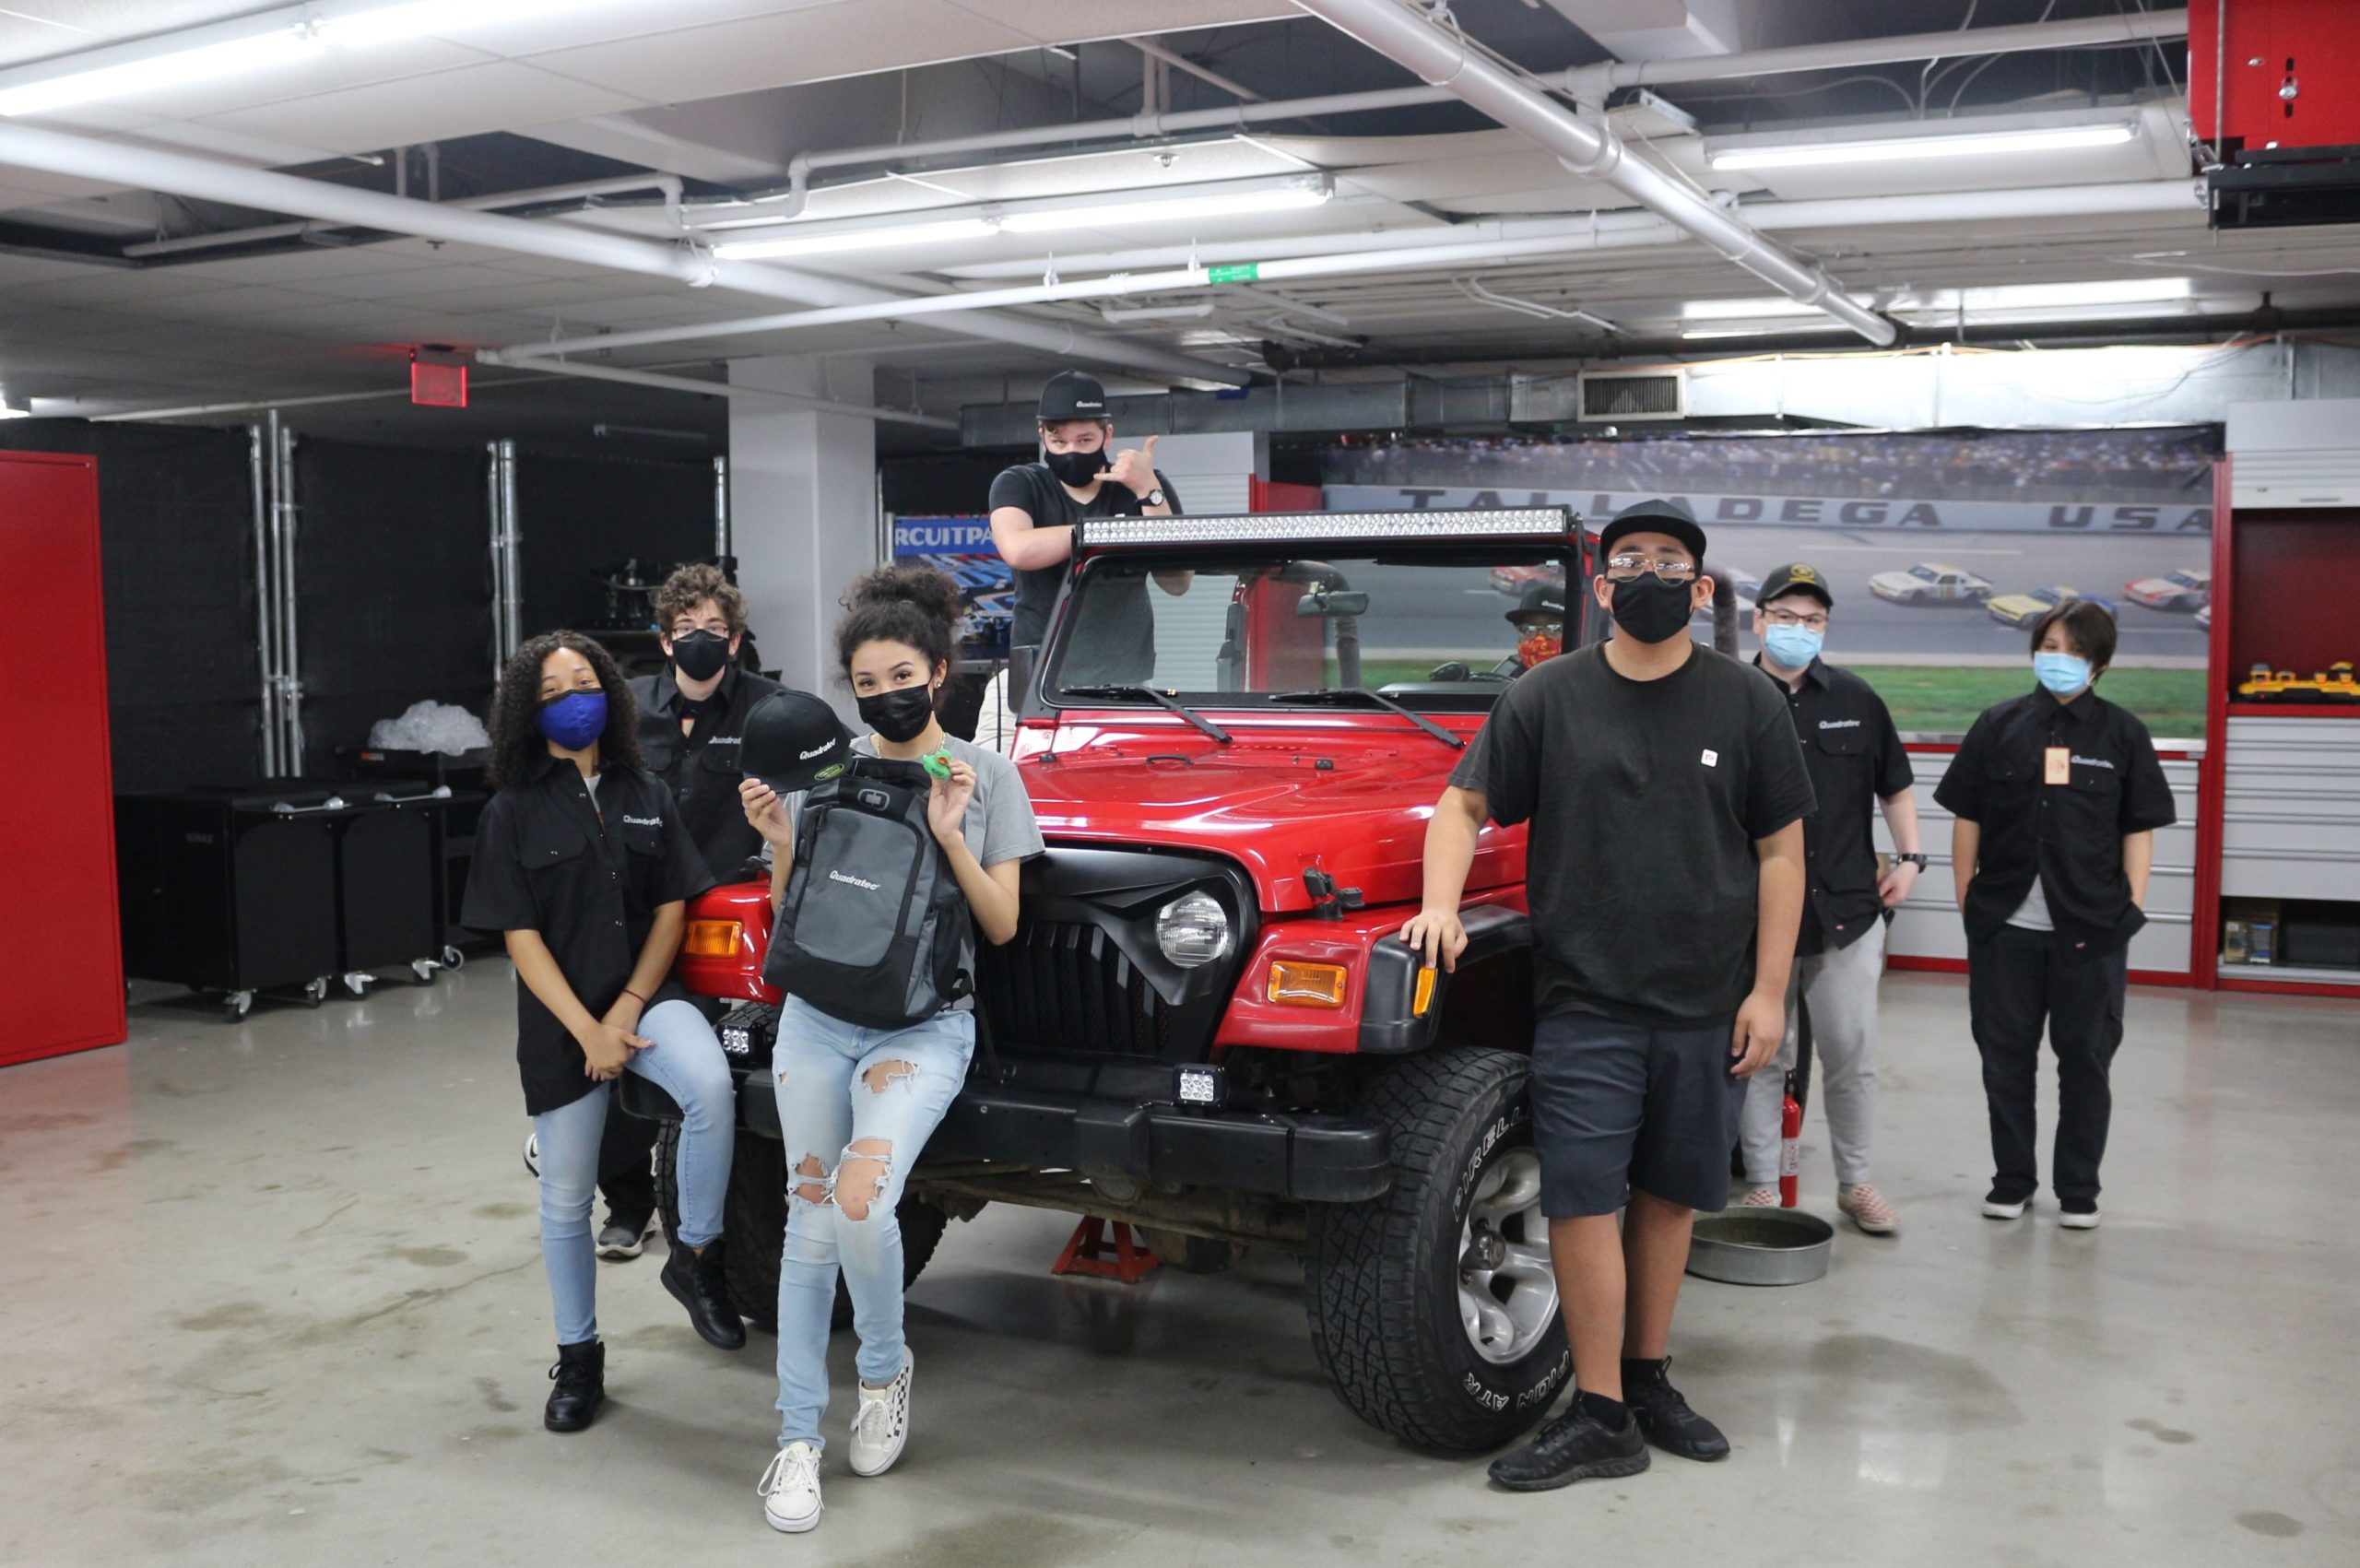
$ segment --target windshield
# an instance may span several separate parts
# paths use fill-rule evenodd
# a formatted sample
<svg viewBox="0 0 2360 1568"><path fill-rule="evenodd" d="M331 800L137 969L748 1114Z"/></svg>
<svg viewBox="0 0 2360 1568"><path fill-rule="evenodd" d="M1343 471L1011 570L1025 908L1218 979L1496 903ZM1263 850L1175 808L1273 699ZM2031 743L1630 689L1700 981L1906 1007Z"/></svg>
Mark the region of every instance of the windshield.
<svg viewBox="0 0 2360 1568"><path fill-rule="evenodd" d="M1920 565L1911 569L1909 575L1924 581L1932 582L1939 582L1939 573L1931 567Z"/></svg>
<svg viewBox="0 0 2360 1568"><path fill-rule="evenodd" d="M1262 704L1295 694L1341 689L1381 692L1410 705L1453 709L1487 707L1522 670L1560 650L1565 643L1565 576L1563 560L1536 546L1522 553L1494 545L1472 550L1398 556L1334 555L1314 560L1276 555L1190 560L1104 556L1084 565L1058 628L1044 688L1050 699L1091 700L1079 688L1144 685L1173 691L1198 706Z"/></svg>

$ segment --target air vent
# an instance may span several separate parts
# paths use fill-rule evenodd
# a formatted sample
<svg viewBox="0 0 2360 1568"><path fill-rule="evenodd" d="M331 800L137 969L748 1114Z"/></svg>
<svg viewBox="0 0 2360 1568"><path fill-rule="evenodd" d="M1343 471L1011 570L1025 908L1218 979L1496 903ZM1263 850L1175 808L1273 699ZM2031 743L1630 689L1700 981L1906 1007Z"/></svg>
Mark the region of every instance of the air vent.
<svg viewBox="0 0 2360 1568"><path fill-rule="evenodd" d="M1579 376L1579 420L1620 422L1682 419L1685 418L1684 370L1675 369L1635 372L1583 371Z"/></svg>

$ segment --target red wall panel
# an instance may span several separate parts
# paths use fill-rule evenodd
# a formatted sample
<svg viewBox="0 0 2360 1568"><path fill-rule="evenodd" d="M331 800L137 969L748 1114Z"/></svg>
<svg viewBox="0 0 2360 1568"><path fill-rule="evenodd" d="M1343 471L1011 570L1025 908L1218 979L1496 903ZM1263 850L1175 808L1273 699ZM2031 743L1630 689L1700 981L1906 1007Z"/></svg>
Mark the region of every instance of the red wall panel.
<svg viewBox="0 0 2360 1568"><path fill-rule="evenodd" d="M0 994L8 997L6 1023L0 1026L0 1065L122 1043L126 1032L115 878L96 466L88 456L0 452L0 579L10 584L23 623L37 630L23 668L0 684L0 735L7 736L10 754L0 772Z"/></svg>
<svg viewBox="0 0 2360 1568"><path fill-rule="evenodd" d="M2219 136L2234 147L2341 146L2360 143L2360 6L2352 0L2189 0L2189 10L2190 120L2199 139L2215 139L2215 83L2220 88Z"/></svg>

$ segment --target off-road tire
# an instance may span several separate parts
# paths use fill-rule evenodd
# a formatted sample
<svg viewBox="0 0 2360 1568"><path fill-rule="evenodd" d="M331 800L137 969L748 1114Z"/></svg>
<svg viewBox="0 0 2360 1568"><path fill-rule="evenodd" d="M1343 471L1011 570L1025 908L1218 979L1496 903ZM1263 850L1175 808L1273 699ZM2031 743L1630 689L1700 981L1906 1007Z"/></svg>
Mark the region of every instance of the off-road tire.
<svg viewBox="0 0 2360 1568"><path fill-rule="evenodd" d="M1221 1273L1241 1260L1247 1249L1241 1244L1167 1231L1141 1229L1139 1238L1165 1267L1193 1274L1207 1275Z"/></svg>
<svg viewBox="0 0 2360 1568"><path fill-rule="evenodd" d="M734 1148L733 1167L724 1209L725 1272L734 1303L748 1324L767 1333L776 1333L776 1305L786 1210L786 1173L783 1146L775 1140L749 1134L741 1128ZM914 1282L932 1256L947 1227L950 1217L935 1205L905 1196L898 1207L904 1253L904 1288ZM680 1130L677 1123L662 1124L655 1151L658 1208L668 1246L678 1244L677 1154ZM842 1329L851 1325L852 1305L848 1291L839 1278L832 1317L832 1327Z"/></svg>
<svg viewBox="0 0 2360 1568"><path fill-rule="evenodd" d="M1411 1445L1434 1451L1471 1452L1499 1448L1529 1428L1545 1413L1571 1373L1561 1318L1516 1362L1492 1363L1477 1352L1462 1323L1458 1303L1458 1250L1471 1197L1490 1160L1531 1139L1526 1057L1498 1049L1460 1045L1410 1058L1387 1069L1370 1085L1357 1110L1388 1128L1395 1177L1386 1194L1363 1203L1312 1205L1305 1269L1307 1310L1316 1358L1347 1407L1375 1426Z"/></svg>

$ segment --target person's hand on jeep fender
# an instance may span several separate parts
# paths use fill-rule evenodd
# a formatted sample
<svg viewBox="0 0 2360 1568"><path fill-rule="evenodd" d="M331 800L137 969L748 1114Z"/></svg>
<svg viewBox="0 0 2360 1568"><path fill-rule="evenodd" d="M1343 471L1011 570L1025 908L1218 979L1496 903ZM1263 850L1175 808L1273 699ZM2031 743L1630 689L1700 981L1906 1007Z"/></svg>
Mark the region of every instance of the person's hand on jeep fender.
<svg viewBox="0 0 2360 1568"><path fill-rule="evenodd" d="M1456 962L1468 945L1469 938L1457 911L1422 912L1400 930L1402 940L1421 951L1425 967L1440 967L1446 972L1455 973Z"/></svg>
<svg viewBox="0 0 2360 1568"><path fill-rule="evenodd" d="M741 779L739 786L742 808L749 822L773 849L784 852L791 848L792 826L783 798L758 779L748 777Z"/></svg>
<svg viewBox="0 0 2360 1568"><path fill-rule="evenodd" d="M1756 992L1750 994L1739 1010L1732 1030L1732 1077L1750 1078L1776 1055L1783 1042L1787 1019L1784 996Z"/></svg>
<svg viewBox="0 0 2360 1568"><path fill-rule="evenodd" d="M928 825L938 840L946 845L962 834L965 814L976 789L977 776L972 765L954 758L949 761L950 777L933 780L927 806Z"/></svg>
<svg viewBox="0 0 2360 1568"><path fill-rule="evenodd" d="M577 1037L585 1055L585 1075L596 1080L607 1081L620 1077L634 1052L649 1048L653 1042L602 1020Z"/></svg>

